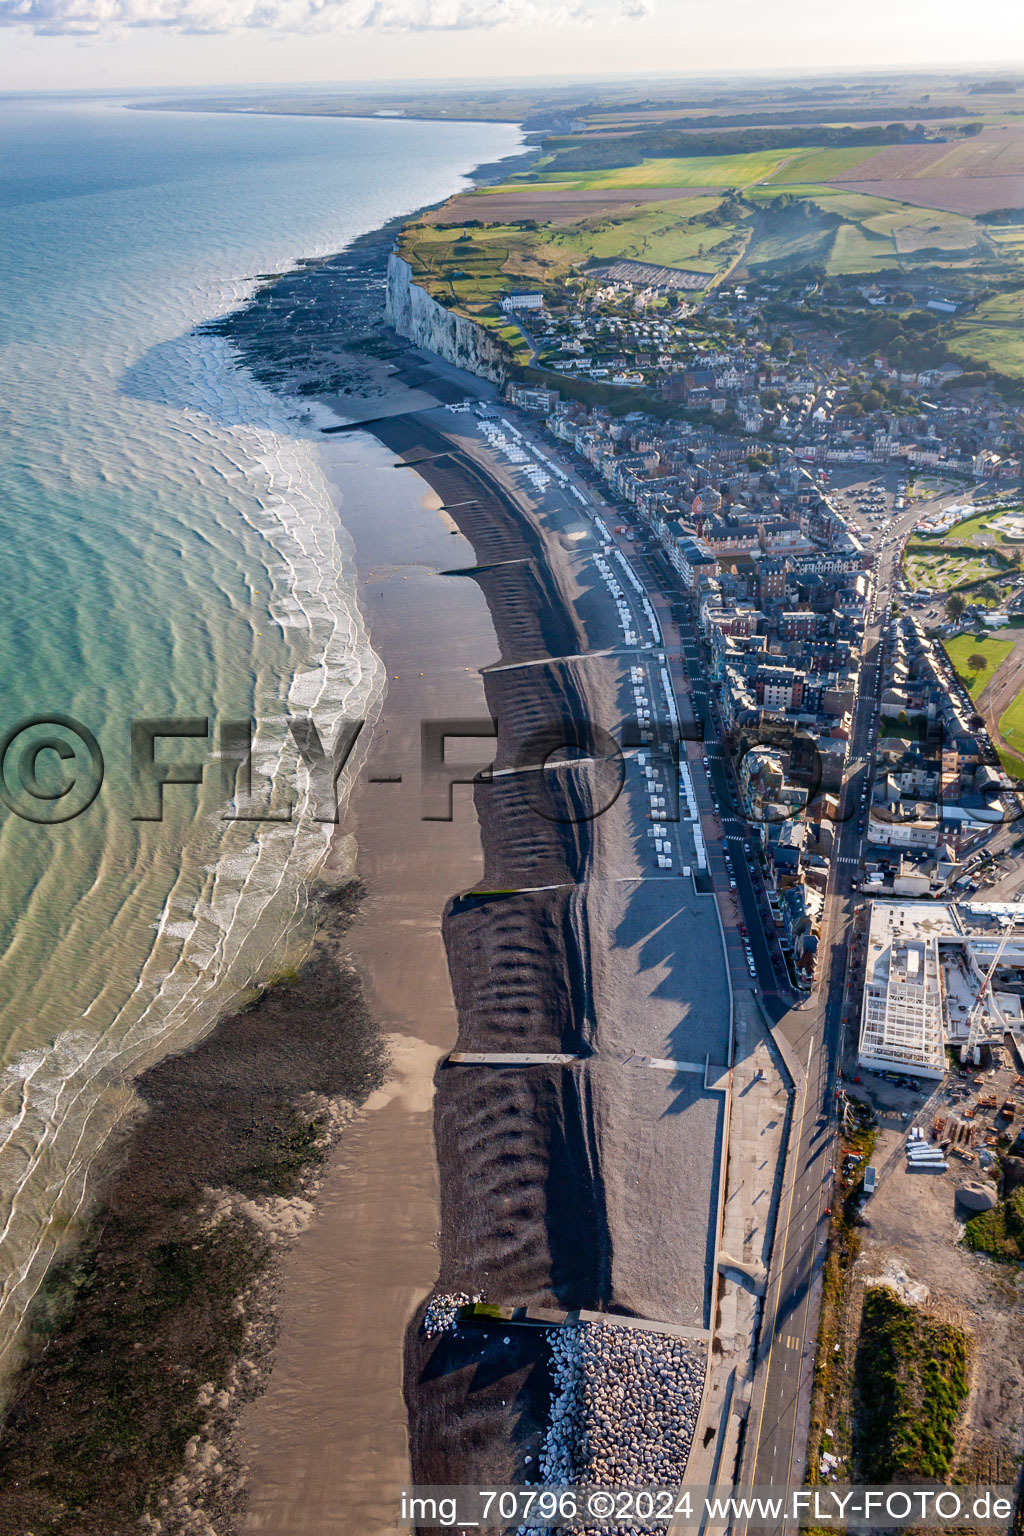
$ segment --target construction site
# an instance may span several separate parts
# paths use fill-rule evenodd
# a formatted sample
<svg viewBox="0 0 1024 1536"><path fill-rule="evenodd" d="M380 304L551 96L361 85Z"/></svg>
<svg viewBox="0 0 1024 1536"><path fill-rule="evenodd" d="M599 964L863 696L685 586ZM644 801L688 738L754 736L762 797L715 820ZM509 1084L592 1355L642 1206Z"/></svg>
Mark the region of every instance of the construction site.
<svg viewBox="0 0 1024 1536"><path fill-rule="evenodd" d="M819 1479L874 1475L891 1446L890 1427L873 1422L862 1369L879 1295L893 1298L908 1330L961 1341L965 1363L960 1394L928 1444L942 1445L941 1466L931 1464L911 1435L890 1473L1015 1482L1019 1465L1019 1426L1024 1416L1024 1069L1021 1009L1024 980L1024 904L889 901L864 904L853 948L854 972L864 966L859 1035L837 1093L841 1129L836 1159L829 1289L819 1347L812 1446L814 1472ZM912 1384L921 1362L908 1357L904 1382Z"/></svg>
<svg viewBox="0 0 1024 1536"><path fill-rule="evenodd" d="M896 1073L919 1079L942 1080L952 1050L967 1064L978 1065L993 1045L1020 1052L1024 982L1024 931L1021 904L909 902L887 902L870 904L858 1057L863 1071Z"/></svg>

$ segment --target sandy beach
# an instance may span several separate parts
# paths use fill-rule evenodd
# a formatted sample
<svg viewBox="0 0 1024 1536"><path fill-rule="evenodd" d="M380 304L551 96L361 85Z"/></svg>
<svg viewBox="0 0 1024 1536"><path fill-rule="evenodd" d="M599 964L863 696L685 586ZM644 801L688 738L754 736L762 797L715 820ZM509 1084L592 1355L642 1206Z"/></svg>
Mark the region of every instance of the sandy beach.
<svg viewBox="0 0 1024 1536"><path fill-rule="evenodd" d="M280 1343L266 1395L248 1410L242 1429L250 1475L245 1531L273 1533L380 1532L393 1526L399 1489L409 1482L523 1481L540 1456L553 1377L543 1332L484 1325L432 1340L418 1326L430 1291L471 1291L504 1305L618 1312L692 1328L695 1341L708 1335L724 1099L698 1077L622 1068L642 1052L725 1064L729 1051L724 962L711 898L698 896L689 880L650 880L645 803L632 785L608 814L588 819L598 786L587 768L559 778L509 771L526 740L560 739L567 721L589 719L618 732L629 711L626 657L614 654L613 607L595 580L593 527L577 511L534 505L482 442L471 416L386 413L373 429L389 448L344 433L325 450L345 491L339 509L354 542L372 642L388 666L388 696L341 834L355 837L367 896L351 935L351 950L392 1050L392 1075L346 1134L324 1185L315 1222L285 1260ZM497 742L465 742L459 761L496 762L495 781L455 790L452 822L420 821L417 761L421 718L494 718ZM569 1052L572 1065L502 1068L441 1064L454 1046L463 1050ZM573 816L538 815L537 806L550 794L567 796ZM422 460L415 473L391 467L401 453ZM474 567L473 579L438 572Z"/></svg>
<svg viewBox="0 0 1024 1536"><path fill-rule="evenodd" d="M251 1464L250 1501L243 1529L297 1536L299 1532L376 1532L394 1528L396 1490L409 1479L409 1450L402 1386L404 1333L409 1317L436 1282L439 1196L433 1137L433 1077L438 1058L455 1044L457 1025L442 935L442 915L450 895L473 884L483 872L477 819L469 791L458 793L452 823L421 822L418 771L420 718L486 714L480 668L498 657L485 601L472 581L437 575L443 568L473 564L473 552L419 476L393 468L394 455L363 434L326 440L324 462L345 487L339 506L355 546L363 607L388 673L386 705L340 832L358 843L358 872L367 893L350 936L351 952L364 978L369 1007L386 1032L392 1060L392 1075L349 1129L322 1188L316 1221L284 1261L281 1339L267 1393L248 1411L242 1428ZM402 774L402 783L370 783L374 775Z"/></svg>

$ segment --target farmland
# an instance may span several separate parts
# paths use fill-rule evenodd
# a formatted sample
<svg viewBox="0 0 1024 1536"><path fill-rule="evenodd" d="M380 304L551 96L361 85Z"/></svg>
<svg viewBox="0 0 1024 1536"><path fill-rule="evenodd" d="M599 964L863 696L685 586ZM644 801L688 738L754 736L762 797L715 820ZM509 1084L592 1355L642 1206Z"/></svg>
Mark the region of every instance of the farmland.
<svg viewBox="0 0 1024 1536"><path fill-rule="evenodd" d="M845 276L918 266L923 262L983 262L1001 249L971 217L928 206L920 208L882 195L882 183L864 183L861 191L812 179L870 154L866 149L843 148L706 157L651 159L637 165L587 171L531 172L503 186L458 199L445 210L445 218L532 218L573 231L573 245L596 256L614 256L612 226L597 238L576 228L584 213L612 218L622 231L621 255L718 271L723 256L736 257L742 232L735 220L729 233L716 236L682 229L687 220L706 215L716 188L737 188L749 209L769 212L778 198L796 199L818 213L785 226L770 220L753 228L744 266L750 271L804 264L821 265L830 275ZM965 359L998 354L1015 373L1016 337L992 338L991 327L974 326L957 341ZM660 203L658 227L644 219L641 203ZM896 146L933 151L945 146Z"/></svg>
<svg viewBox="0 0 1024 1536"><path fill-rule="evenodd" d="M1019 178L983 177L963 177L959 178L934 177L930 178L845 179L832 183L846 190L867 195L877 195L891 200L925 208L941 210L972 216L1008 207L1007 199L1019 197L1015 184L1019 185Z"/></svg>
<svg viewBox="0 0 1024 1536"><path fill-rule="evenodd" d="M541 156L500 183L457 196L407 226L401 247L428 291L501 333L521 360L527 345L498 311L497 300L512 286L534 286L565 297L564 281L599 263L623 259L720 278L729 271L742 281L772 280L799 269L843 281L904 271L910 280L929 270L986 281L984 302L974 314L964 302L955 317L936 321L925 341L906 329L888 333L880 320L875 341L864 321L865 346L891 350L890 361L910 371L959 360L964 370L989 369L1009 379L1024 378L1024 228L1010 220L1004 228L969 216L976 210L1011 206L1017 194L1016 162L1024 163L1024 127L990 125L969 136L945 125L914 131L913 142L892 142L891 125L879 129L876 143L844 143L835 124L822 123L822 142L757 149L757 131L711 132L706 117L692 135L660 126L665 114L638 111L633 129L616 130L605 113L581 114L598 132L581 125L543 140ZM964 582L979 582L990 573L983 557L973 564L960 560L910 567L922 583L947 589L956 565ZM743 153L709 153L708 144L743 145ZM777 146L778 132L761 136Z"/></svg>
<svg viewBox="0 0 1024 1536"><path fill-rule="evenodd" d="M992 126L976 136L954 143L891 144L855 165L855 177L843 171L831 178L835 183L856 191L876 191L881 195L921 206L929 206L970 215L1015 205L1020 197L1020 179L1024 174L1024 130L1017 126Z"/></svg>
<svg viewBox="0 0 1024 1536"><path fill-rule="evenodd" d="M637 165L582 172L563 171L555 173L540 171L536 177L544 183L591 190L616 189L639 187L745 187L767 180L794 156L788 151L758 151L745 154L680 158L648 159Z"/></svg>
<svg viewBox="0 0 1024 1536"><path fill-rule="evenodd" d="M791 154L771 179L774 184L790 184L797 183L810 184L826 182L850 172L876 153L871 147L843 147L797 151Z"/></svg>

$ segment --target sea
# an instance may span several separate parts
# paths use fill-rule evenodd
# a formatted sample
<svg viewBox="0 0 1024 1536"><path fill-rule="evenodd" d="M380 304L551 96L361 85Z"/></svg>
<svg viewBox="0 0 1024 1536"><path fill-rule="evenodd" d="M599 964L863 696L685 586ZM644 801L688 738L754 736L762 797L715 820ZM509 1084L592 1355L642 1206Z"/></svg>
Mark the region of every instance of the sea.
<svg viewBox="0 0 1024 1536"><path fill-rule="evenodd" d="M317 408L274 396L239 364L227 341L196 328L244 303L259 277L341 249L359 235L462 188L472 167L516 153L523 140L513 125L132 110L125 101L36 99L0 100L0 1112L0 1379L16 1358L20 1323L54 1253L84 1217L96 1155L133 1106L132 1074L202 1035L221 1011L302 943L309 897L332 827L310 815L310 784L287 721L310 717L323 744L379 706L384 681L359 611L351 546L316 454ZM230 721L253 721L252 794L239 779ZM160 789L150 758L180 780Z"/></svg>

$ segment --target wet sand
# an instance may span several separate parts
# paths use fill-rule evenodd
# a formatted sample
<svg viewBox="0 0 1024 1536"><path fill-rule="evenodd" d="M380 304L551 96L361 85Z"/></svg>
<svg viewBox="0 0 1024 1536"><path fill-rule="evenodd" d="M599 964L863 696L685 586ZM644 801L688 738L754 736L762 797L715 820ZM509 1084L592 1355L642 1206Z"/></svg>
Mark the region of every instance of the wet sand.
<svg viewBox="0 0 1024 1536"><path fill-rule="evenodd" d="M420 718L487 715L480 669L496 659L497 649L485 601L473 581L437 575L440 570L474 564L473 552L418 475L393 468L394 454L362 435L329 439L324 461L345 484L340 511L355 545L361 596L374 647L387 664L388 686L383 717L373 732L366 767L354 788L342 832L358 841L358 873L367 893L349 940L371 1010L389 1038L393 1074L350 1128L323 1184L316 1220L283 1263L280 1343L267 1392L248 1412L241 1428L251 1469L249 1505L242 1529L291 1536L338 1531L368 1535L394 1529L397 1492L410 1478L407 1421L402 1392L404 1332L409 1318L436 1281L439 1192L432 1117L434 1069L440 1056L456 1043L457 1024L442 935L442 914L451 895L472 885L483 872L477 821L470 790L456 790L453 822L421 822L418 767ZM402 775L402 783L370 783L373 775Z"/></svg>

